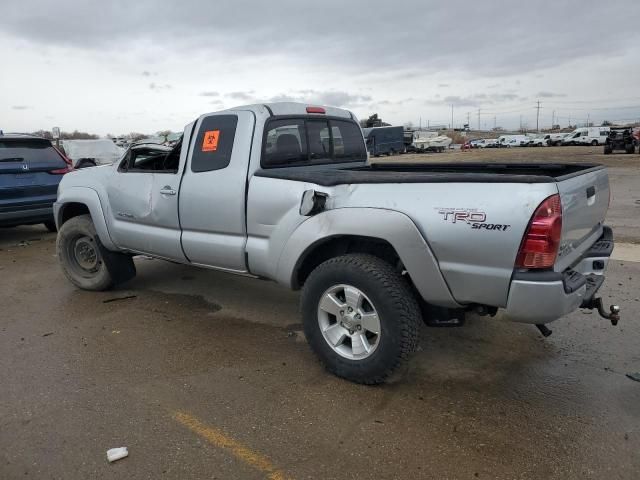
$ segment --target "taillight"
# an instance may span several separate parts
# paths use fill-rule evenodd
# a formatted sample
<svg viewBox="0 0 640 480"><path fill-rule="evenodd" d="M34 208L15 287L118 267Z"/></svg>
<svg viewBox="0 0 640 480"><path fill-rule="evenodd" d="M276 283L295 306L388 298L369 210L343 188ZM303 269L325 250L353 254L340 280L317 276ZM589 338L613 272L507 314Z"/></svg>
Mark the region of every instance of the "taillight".
<svg viewBox="0 0 640 480"><path fill-rule="evenodd" d="M55 169L48 172L51 174L56 174L63 175L69 173L73 171L73 168L70 166L60 169Z"/></svg>
<svg viewBox="0 0 640 480"><path fill-rule="evenodd" d="M72 172L74 169L72 160L70 159L54 146L55 147L53 147L64 161L66 163L66 167L59 169L55 169L48 172L51 174L59 174L61 175Z"/></svg>
<svg viewBox="0 0 640 480"><path fill-rule="evenodd" d="M562 229L562 208L560 196L556 194L547 198L538 206L531 219L521 244L516 260L515 267L520 268L540 269L552 267L555 262L560 244Z"/></svg>

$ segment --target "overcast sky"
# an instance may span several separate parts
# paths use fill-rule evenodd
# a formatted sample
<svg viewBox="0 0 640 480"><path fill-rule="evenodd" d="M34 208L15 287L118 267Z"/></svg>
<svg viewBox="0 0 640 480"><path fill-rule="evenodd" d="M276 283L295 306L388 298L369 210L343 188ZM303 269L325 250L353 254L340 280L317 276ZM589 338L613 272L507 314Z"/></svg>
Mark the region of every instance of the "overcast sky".
<svg viewBox="0 0 640 480"><path fill-rule="evenodd" d="M376 112L388 123L450 124L452 108L455 127L471 120L472 128L478 125L478 108L482 127L517 127L521 121L535 128L537 100L541 102L540 125L550 126L554 111L559 123L640 119L640 3L636 0L591 0L531 2L495 1L320 1L170 1L3 1L0 18L0 129L7 131L31 131L59 126L64 130L76 129L100 133L153 132L162 129L178 130L201 114L248 103L291 100L350 108L361 118Z"/></svg>

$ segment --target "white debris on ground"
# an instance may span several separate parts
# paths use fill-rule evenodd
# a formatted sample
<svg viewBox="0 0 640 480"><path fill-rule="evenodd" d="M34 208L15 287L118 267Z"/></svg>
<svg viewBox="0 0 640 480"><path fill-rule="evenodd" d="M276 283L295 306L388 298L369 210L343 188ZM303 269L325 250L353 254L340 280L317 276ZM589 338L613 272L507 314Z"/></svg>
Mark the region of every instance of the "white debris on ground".
<svg viewBox="0 0 640 480"><path fill-rule="evenodd" d="M124 458L128 456L128 451L127 447L116 447L118 448L113 448L108 450L107 453L107 458L109 462L114 462L120 459Z"/></svg>

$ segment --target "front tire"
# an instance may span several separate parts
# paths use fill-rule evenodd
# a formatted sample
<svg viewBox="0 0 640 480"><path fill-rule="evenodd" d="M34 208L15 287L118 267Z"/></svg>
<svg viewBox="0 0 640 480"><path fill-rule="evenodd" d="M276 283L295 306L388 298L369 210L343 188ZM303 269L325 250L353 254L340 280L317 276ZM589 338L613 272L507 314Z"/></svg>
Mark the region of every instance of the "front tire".
<svg viewBox="0 0 640 480"><path fill-rule="evenodd" d="M132 259L129 255L108 251L101 244L90 215L80 215L70 219L61 226L57 238L57 254L64 273L71 282L78 287L85 290L98 291L108 290L116 284L123 282L135 276L135 267Z"/></svg>
<svg viewBox="0 0 640 480"><path fill-rule="evenodd" d="M360 254L349 254L328 260L316 268L305 282L301 302L305 335L311 347L328 370L339 377L361 384L378 384L384 382L410 355L416 349L421 319L419 305L406 280L386 262L372 255Z"/></svg>

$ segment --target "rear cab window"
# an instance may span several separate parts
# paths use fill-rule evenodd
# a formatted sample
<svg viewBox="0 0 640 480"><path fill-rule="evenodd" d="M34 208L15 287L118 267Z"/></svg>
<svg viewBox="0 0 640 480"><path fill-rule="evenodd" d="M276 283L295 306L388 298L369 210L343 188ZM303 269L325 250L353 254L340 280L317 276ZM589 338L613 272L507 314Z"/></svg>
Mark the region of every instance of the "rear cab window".
<svg viewBox="0 0 640 480"><path fill-rule="evenodd" d="M268 121L265 127L261 164L262 168L268 168L349 162L362 162L368 160L362 130L354 121L334 117L324 118L301 116L299 117L275 118Z"/></svg>
<svg viewBox="0 0 640 480"><path fill-rule="evenodd" d="M199 130L195 140L195 145L191 160L191 171L195 173L224 169L229 165L231 158L238 120L238 115L211 115L203 119Z"/></svg>

